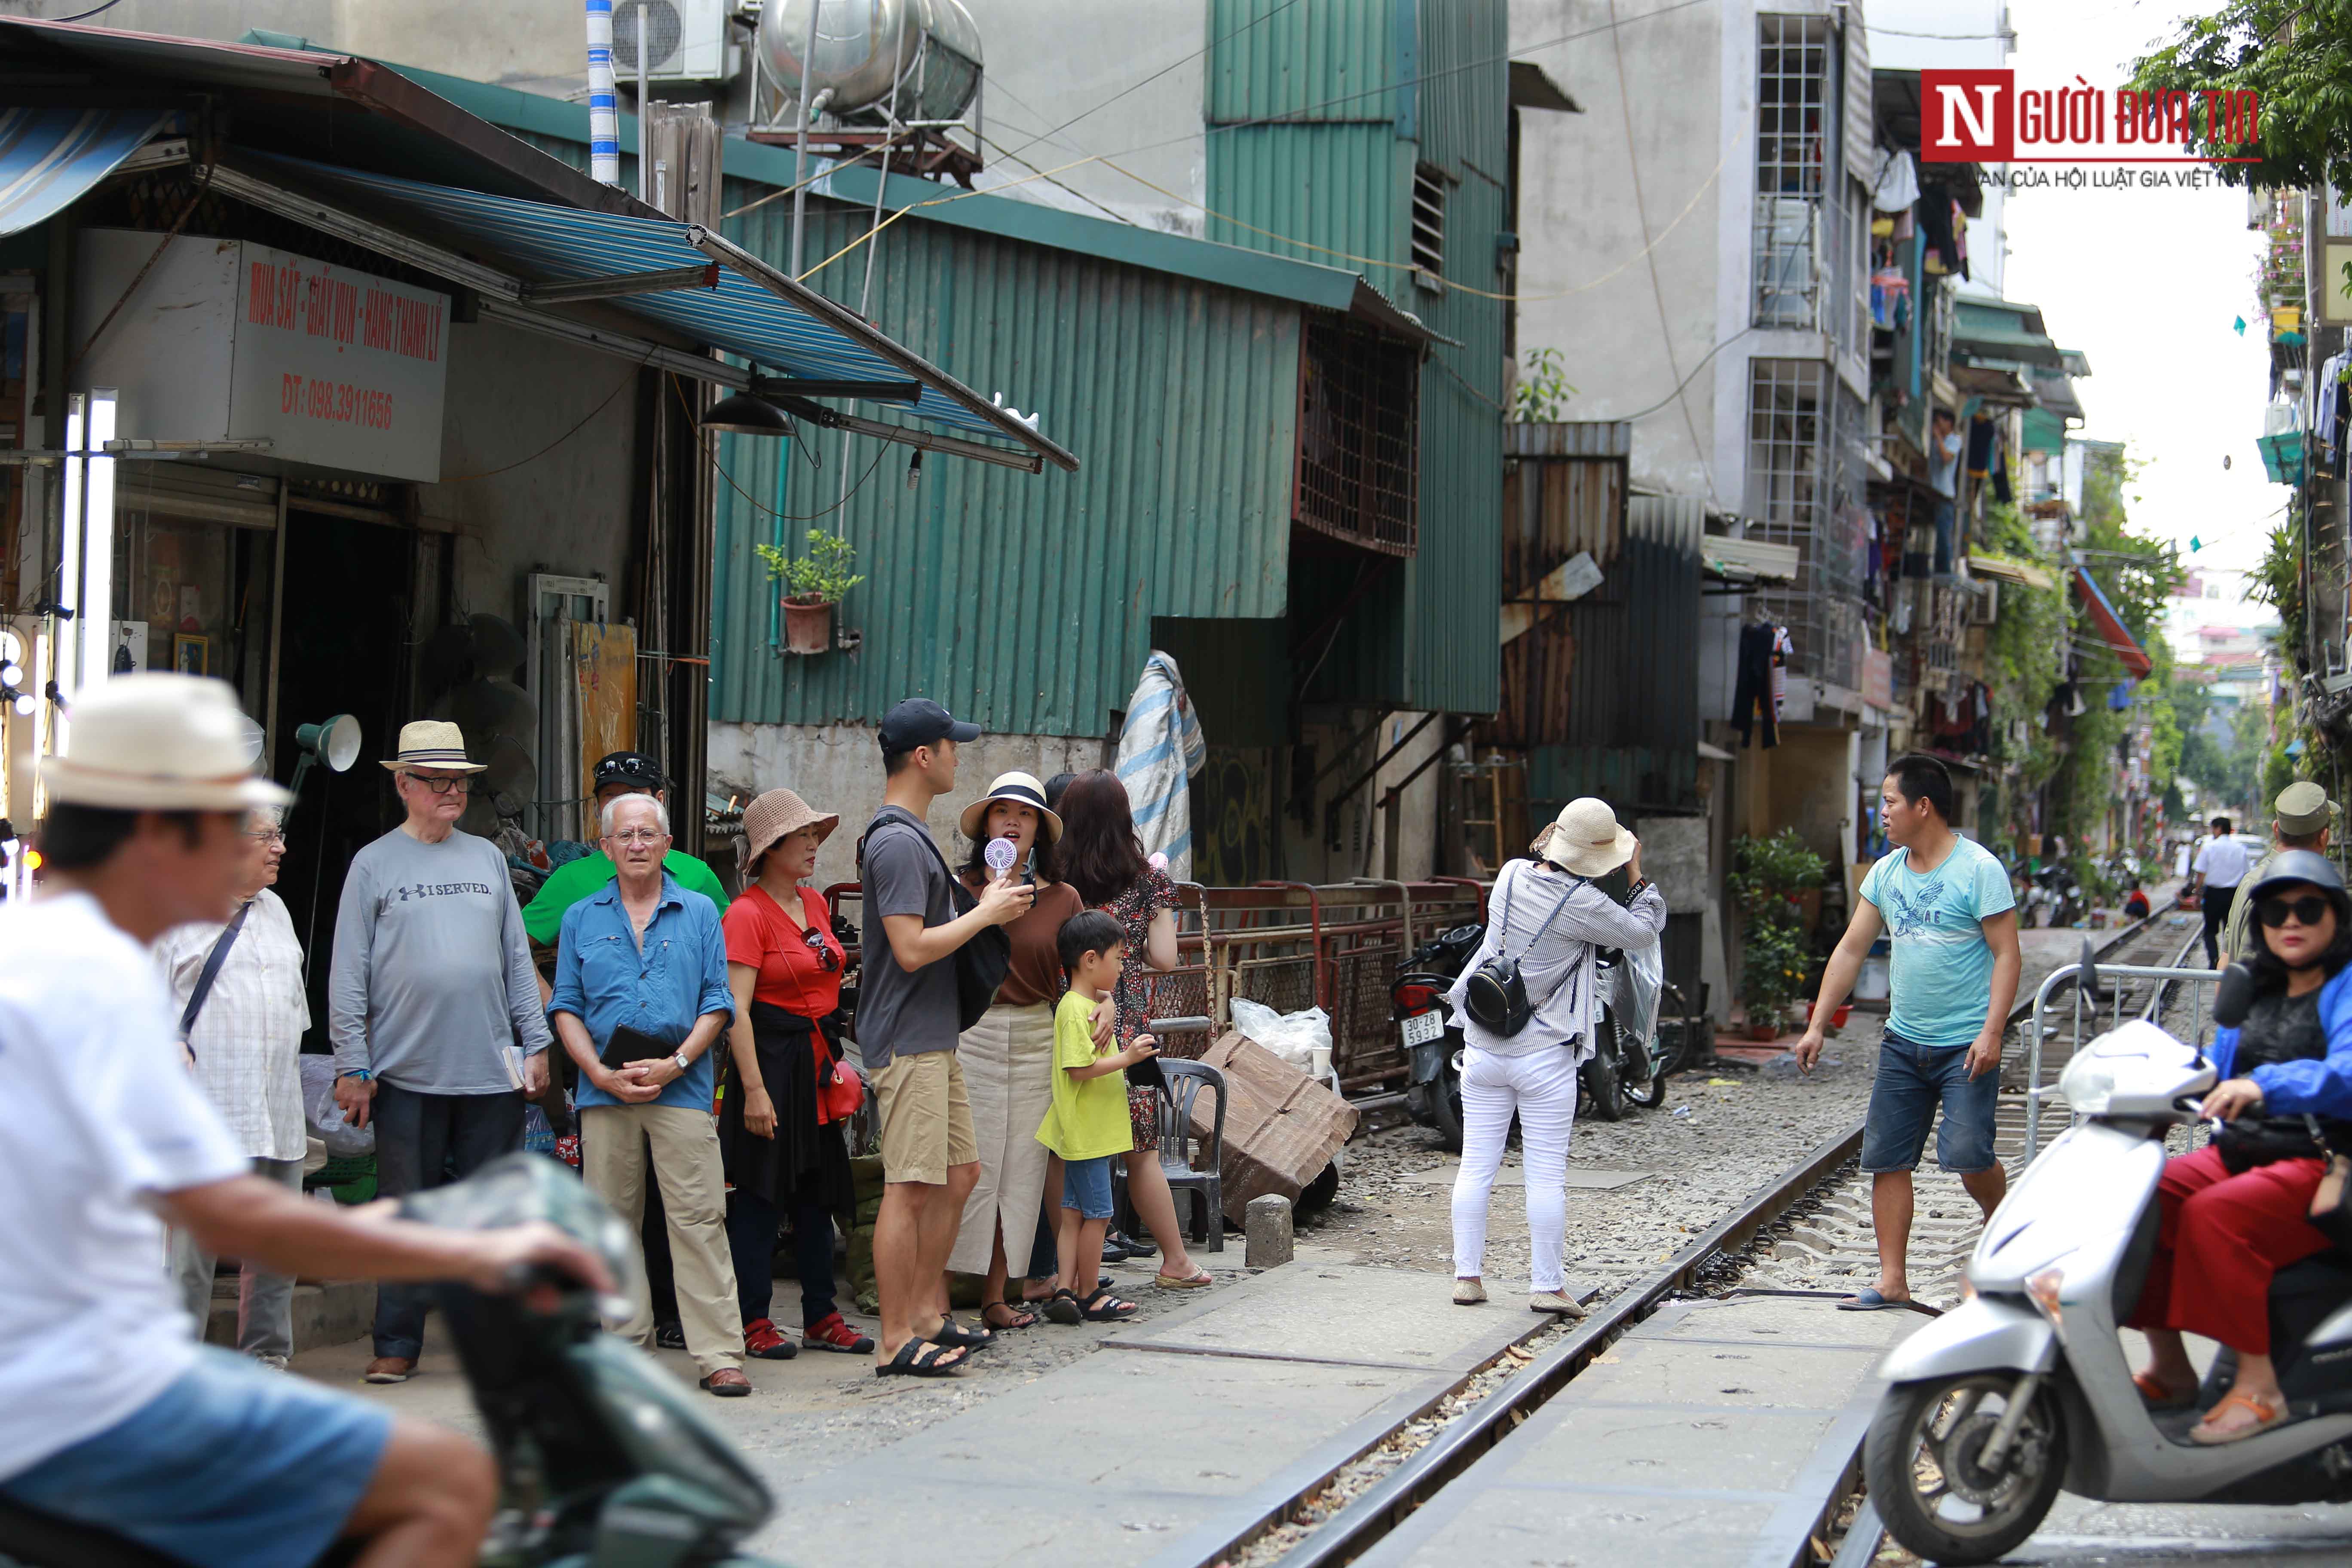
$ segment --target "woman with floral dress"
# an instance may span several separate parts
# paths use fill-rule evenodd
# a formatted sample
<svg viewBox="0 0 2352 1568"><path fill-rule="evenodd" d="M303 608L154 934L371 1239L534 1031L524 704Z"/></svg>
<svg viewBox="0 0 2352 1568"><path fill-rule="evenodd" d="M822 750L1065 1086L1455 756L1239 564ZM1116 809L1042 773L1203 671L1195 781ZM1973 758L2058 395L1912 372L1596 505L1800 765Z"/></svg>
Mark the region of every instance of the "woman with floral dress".
<svg viewBox="0 0 2352 1568"><path fill-rule="evenodd" d="M1089 907L1108 912L1121 925L1125 959L1116 993L1116 1036L1123 1043L1145 1026L1149 971L1171 971L1178 962L1175 886L1164 873L1150 866L1133 825L1129 796L1118 776L1106 769L1078 774L1059 796L1058 808L1065 827L1058 850L1062 877ZM1159 1247L1161 1261L1156 1282L1163 1289L1201 1289L1213 1283L1212 1276L1189 1256L1171 1193L1157 1159L1157 1093L1162 1079L1155 1061L1127 1068L1136 1152L1126 1158L1129 1198Z"/></svg>

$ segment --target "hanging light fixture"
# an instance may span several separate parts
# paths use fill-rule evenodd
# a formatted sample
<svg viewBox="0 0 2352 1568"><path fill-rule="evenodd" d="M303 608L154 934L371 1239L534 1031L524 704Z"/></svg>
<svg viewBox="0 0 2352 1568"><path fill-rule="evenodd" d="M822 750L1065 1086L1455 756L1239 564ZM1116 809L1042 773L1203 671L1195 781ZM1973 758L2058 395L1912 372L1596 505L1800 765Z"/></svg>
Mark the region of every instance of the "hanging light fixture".
<svg viewBox="0 0 2352 1568"><path fill-rule="evenodd" d="M772 404L747 392L736 392L717 404L703 416L700 426L706 431L719 431L754 436L782 437L791 434L791 418Z"/></svg>

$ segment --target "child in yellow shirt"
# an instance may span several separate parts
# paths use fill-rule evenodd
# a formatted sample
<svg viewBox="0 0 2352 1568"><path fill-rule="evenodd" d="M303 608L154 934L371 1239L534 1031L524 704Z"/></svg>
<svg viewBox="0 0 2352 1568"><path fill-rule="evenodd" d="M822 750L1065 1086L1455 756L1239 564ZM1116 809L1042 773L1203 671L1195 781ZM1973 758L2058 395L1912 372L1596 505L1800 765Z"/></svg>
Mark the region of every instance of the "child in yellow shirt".
<svg viewBox="0 0 2352 1568"><path fill-rule="evenodd" d="M1114 1298L1099 1279L1104 1236L1113 1212L1110 1159L1131 1151L1132 1138L1124 1068L1158 1054L1151 1036L1139 1033L1126 1049L1097 1051L1093 1032L1095 1015L1117 983L1124 952L1118 921L1097 910L1073 916L1060 927L1056 946L1070 984L1056 1011L1052 1101L1035 1137L1063 1161L1065 1176L1057 1235L1059 1268L1066 1284L1045 1304L1046 1316L1061 1324L1122 1321L1136 1313L1136 1304Z"/></svg>

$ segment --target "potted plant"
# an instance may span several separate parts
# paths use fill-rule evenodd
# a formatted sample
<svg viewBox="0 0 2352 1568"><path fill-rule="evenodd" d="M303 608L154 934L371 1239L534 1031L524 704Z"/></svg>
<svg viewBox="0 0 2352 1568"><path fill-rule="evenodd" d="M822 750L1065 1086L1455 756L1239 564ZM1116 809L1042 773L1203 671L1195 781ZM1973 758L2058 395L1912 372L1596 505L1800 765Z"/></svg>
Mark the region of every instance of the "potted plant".
<svg viewBox="0 0 2352 1568"><path fill-rule="evenodd" d="M780 584L784 630L783 652L798 655L822 654L833 647L833 612L848 590L866 579L852 574L856 551L845 540L818 528L808 531L806 554L789 557L781 547L763 543L753 547L772 580Z"/></svg>
<svg viewBox="0 0 2352 1568"><path fill-rule="evenodd" d="M1767 838L1742 837L1734 843L1734 868L1726 884L1744 921L1741 984L1752 1032L1759 1037L1777 1037L1790 1002L1801 994L1810 960L1804 904L1809 892L1816 898L1827 868L1824 860L1807 847L1794 828L1786 828Z"/></svg>

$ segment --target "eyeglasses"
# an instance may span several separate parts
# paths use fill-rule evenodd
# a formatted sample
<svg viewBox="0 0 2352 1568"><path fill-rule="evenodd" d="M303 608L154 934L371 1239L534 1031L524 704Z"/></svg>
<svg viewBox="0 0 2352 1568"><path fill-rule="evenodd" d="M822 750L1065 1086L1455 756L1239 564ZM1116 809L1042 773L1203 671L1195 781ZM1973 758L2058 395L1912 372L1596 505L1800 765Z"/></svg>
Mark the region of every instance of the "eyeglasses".
<svg viewBox="0 0 2352 1568"><path fill-rule="evenodd" d="M245 836L265 842L284 842L285 834L281 827L270 827L247 829Z"/></svg>
<svg viewBox="0 0 2352 1568"><path fill-rule="evenodd" d="M2256 911L2262 924L2273 929L2284 926L2291 916L2304 927L2315 927L2330 909L2329 900L2318 894L2292 899L2266 898L2257 901Z"/></svg>
<svg viewBox="0 0 2352 1568"><path fill-rule="evenodd" d="M656 829L637 828L606 835L612 841L624 846L650 845L656 844L668 836L666 832Z"/></svg>
<svg viewBox="0 0 2352 1568"><path fill-rule="evenodd" d="M824 940L819 929L812 925L804 931L804 941L817 957L824 972L833 973L841 967L841 957Z"/></svg>
<svg viewBox="0 0 2352 1568"><path fill-rule="evenodd" d="M446 795L453 790L461 793L470 793L471 780L468 775L443 776L432 776L411 773L405 775L413 782L425 788L435 795Z"/></svg>

